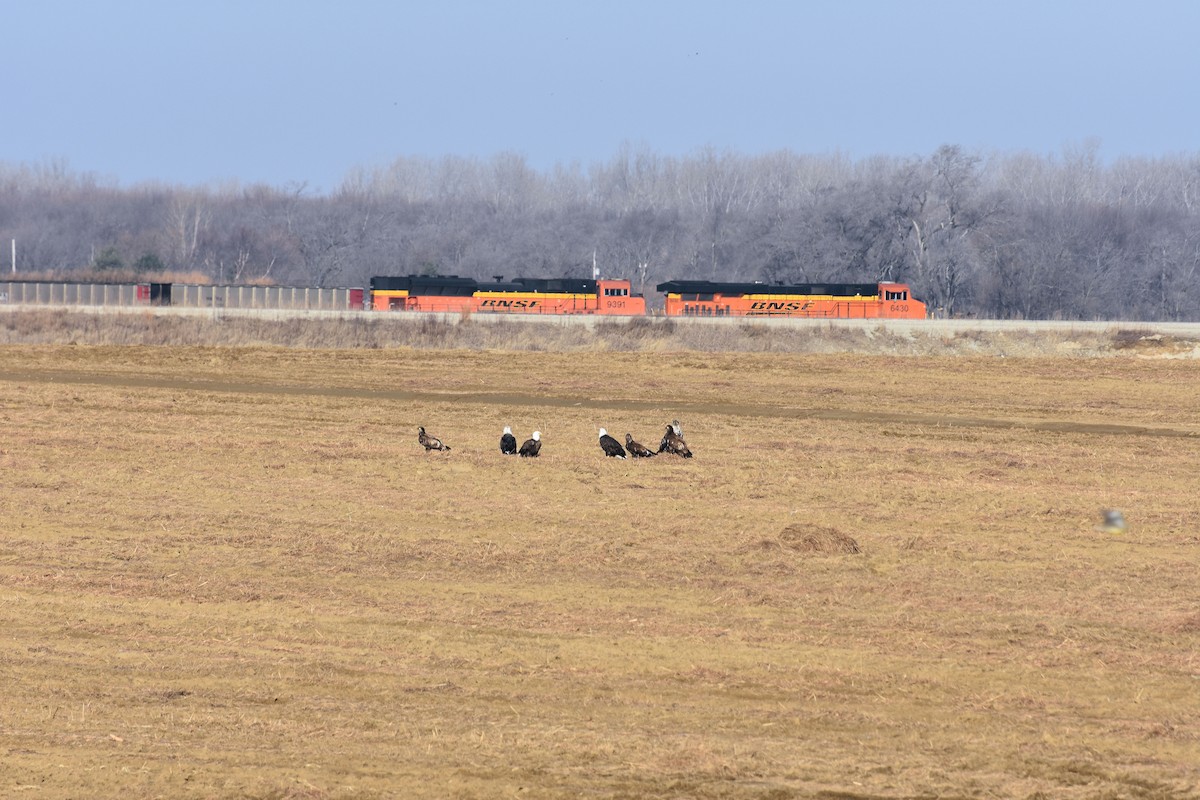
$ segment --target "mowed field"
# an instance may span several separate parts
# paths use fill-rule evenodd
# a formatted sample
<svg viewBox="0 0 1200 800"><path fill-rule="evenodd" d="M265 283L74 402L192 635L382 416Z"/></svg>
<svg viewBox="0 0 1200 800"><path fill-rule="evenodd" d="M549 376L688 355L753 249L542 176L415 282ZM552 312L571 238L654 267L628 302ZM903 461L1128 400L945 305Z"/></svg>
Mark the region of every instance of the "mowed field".
<svg viewBox="0 0 1200 800"><path fill-rule="evenodd" d="M1195 359L903 357L849 355L388 350L330 351L244 347L4 346L0 359L0 797L520 798L1183 798L1200 796L1200 368ZM606 460L597 444L597 428L653 446L678 417L695 459ZM501 457L496 442L506 424L523 440L539 429L545 445L537 461ZM1103 508L1121 508L1130 524L1122 535L1095 530ZM416 443L419 424L453 448L428 455Z"/></svg>

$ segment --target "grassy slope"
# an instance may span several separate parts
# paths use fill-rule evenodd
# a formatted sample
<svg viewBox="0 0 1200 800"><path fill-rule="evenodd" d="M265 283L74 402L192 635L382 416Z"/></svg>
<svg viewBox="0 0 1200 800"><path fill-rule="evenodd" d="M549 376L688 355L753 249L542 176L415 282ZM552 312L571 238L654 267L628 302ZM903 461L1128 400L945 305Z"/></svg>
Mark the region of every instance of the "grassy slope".
<svg viewBox="0 0 1200 800"><path fill-rule="evenodd" d="M31 347L0 349L0 517L10 524L0 543L0 669L8 694L0 727L0 792L42 796L176 796L337 797L410 796L644 797L938 796L1181 797L1197 792L1200 614L1193 589L1198 545L1195 464L1200 372L1190 362L755 355L371 351L338 353L276 349ZM678 415L697 458L622 463L604 459L594 441L597 426L650 443ZM787 526L854 537L859 555L808 553L782 533ZM522 438L540 428L546 445L538 462L501 459L494 443L506 423ZM1096 533L1099 508L1122 507L1133 525L1123 537ZM414 441L420 423L455 447L450 454L423 454Z"/></svg>

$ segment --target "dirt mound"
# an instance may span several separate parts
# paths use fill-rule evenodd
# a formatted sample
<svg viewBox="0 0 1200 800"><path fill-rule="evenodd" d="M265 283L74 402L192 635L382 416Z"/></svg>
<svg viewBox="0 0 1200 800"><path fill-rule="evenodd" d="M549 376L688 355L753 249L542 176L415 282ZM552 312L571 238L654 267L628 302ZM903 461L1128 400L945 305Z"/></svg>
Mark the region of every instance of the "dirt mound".
<svg viewBox="0 0 1200 800"><path fill-rule="evenodd" d="M784 528L777 537L763 539L746 548L766 551L773 550L789 550L802 553L835 554L856 554L861 552L861 548L853 538L830 526L794 524Z"/></svg>

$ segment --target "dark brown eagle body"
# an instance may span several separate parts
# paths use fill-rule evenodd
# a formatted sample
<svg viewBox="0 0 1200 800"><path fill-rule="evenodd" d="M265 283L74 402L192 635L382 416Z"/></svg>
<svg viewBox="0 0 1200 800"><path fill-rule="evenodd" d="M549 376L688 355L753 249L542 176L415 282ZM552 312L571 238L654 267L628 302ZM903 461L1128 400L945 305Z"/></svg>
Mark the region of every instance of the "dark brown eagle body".
<svg viewBox="0 0 1200 800"><path fill-rule="evenodd" d="M428 454L429 450L449 451L451 448L443 443L440 439L428 435L423 427L419 427L419 433L418 438L419 444L423 446Z"/></svg>
<svg viewBox="0 0 1200 800"><path fill-rule="evenodd" d="M676 433L673 425L667 425L665 433L660 443L659 453L665 452L674 454L686 458L691 458L692 454L684 440Z"/></svg>
<svg viewBox="0 0 1200 800"><path fill-rule="evenodd" d="M629 454L636 458L654 457L656 453L643 445L635 441L630 433L626 434L626 443L625 447Z"/></svg>
<svg viewBox="0 0 1200 800"><path fill-rule="evenodd" d="M511 433L511 428L506 426L500 440L500 450L502 454L509 455L516 454L517 450L517 446L515 436Z"/></svg>
<svg viewBox="0 0 1200 800"><path fill-rule="evenodd" d="M521 446L519 450L519 456L524 457L538 457L541 445L540 432L535 431L530 439L526 440Z"/></svg>

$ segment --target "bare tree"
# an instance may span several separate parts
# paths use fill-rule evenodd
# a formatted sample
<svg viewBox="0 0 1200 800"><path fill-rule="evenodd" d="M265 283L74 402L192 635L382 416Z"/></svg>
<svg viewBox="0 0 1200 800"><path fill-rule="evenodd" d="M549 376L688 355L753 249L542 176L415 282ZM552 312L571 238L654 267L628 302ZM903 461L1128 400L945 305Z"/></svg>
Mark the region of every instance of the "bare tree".
<svg viewBox="0 0 1200 800"><path fill-rule="evenodd" d="M174 264L181 269L193 269L198 265L201 236L206 233L210 214L205 197L200 191L175 192L168 207L166 224L172 244L172 259Z"/></svg>
<svg viewBox="0 0 1200 800"><path fill-rule="evenodd" d="M782 151L751 157L708 148L686 157L664 157L644 147L622 146L612 159L585 167L570 163L539 173L520 154L502 153L490 159L402 157L383 167L353 170L336 191L318 195L304 185L209 188L142 185L126 188L72 171L64 162L0 166L0 241L18 238L19 269L67 272L85 268L102 252L119 261L207 271L214 279L363 284L371 275L434 271L480 277L590 275L593 254L606 273L625 272L642 290L665 278L697 278L784 281L903 281L943 313L1019 317L1200 319L1200 233L1200 156L1100 161L1094 143L1086 142L1054 156L1016 153L986 156L948 144L925 158L814 156Z"/></svg>

